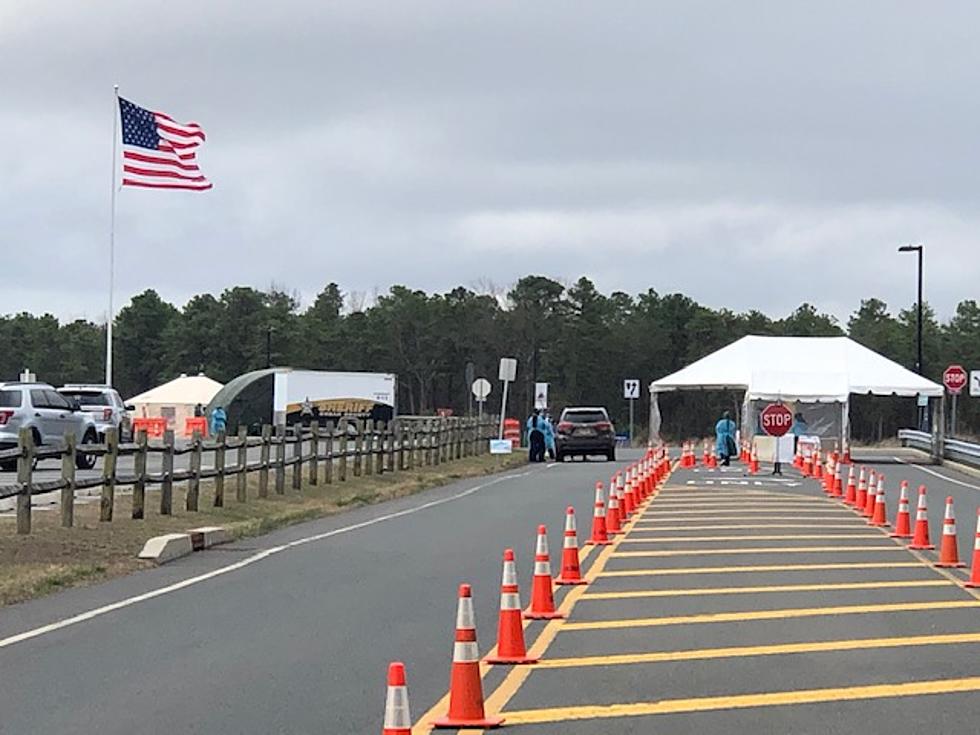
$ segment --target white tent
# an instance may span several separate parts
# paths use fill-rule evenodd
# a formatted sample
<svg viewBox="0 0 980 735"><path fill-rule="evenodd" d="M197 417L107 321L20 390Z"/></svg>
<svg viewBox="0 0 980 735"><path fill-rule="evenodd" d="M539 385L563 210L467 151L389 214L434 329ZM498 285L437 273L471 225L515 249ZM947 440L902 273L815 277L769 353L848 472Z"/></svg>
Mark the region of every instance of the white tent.
<svg viewBox="0 0 980 735"><path fill-rule="evenodd" d="M796 337L746 336L674 373L651 383L651 434L659 433L659 409L656 398L662 392L690 389L728 389L745 391L744 404L747 409L752 401L790 401L806 403L833 403L842 405L841 439L846 438L849 396L855 394L943 397L943 387L912 372L900 365L846 337Z"/></svg>
<svg viewBox="0 0 980 735"><path fill-rule="evenodd" d="M182 432L187 417L193 416L196 404L207 406L216 393L224 386L220 383L200 373L193 376L182 374L177 378L131 398L125 402L135 407L131 414L136 418L167 418L168 427Z"/></svg>

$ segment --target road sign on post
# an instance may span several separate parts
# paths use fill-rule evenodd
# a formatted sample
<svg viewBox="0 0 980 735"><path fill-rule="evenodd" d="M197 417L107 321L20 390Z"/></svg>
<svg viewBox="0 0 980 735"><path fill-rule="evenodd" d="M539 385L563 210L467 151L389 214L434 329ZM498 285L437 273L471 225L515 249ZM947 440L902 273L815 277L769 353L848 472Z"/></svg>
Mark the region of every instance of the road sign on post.
<svg viewBox="0 0 980 735"><path fill-rule="evenodd" d="M517 360L514 358L501 358L499 363L498 374L498 379L503 382L503 386L500 421L498 435L498 439L503 439L503 434L504 422L506 415L506 408L509 383L513 382L516 378L517 370Z"/></svg>
<svg viewBox="0 0 980 735"><path fill-rule="evenodd" d="M943 374L943 384L952 396L951 412L950 419L950 434L955 437L957 418L957 397L967 385L968 381L968 376L966 371L961 365L953 364L946 368Z"/></svg>
<svg viewBox="0 0 980 735"><path fill-rule="evenodd" d="M634 411L635 401L639 398L640 392L640 383L639 379L624 379L623 386L624 394L624 398L629 401L629 445L633 447L634 441Z"/></svg>
<svg viewBox="0 0 980 735"><path fill-rule="evenodd" d="M473 381L471 388L471 392L476 399L478 404L478 417L482 421L483 407L484 403L492 390L492 384L486 379L481 377Z"/></svg>
<svg viewBox="0 0 980 735"><path fill-rule="evenodd" d="M774 474L781 475L781 461L779 453L779 447L780 437L784 436L791 428L793 420L793 414L786 406L780 403L774 403L766 406L760 414L760 424L762 429L766 434L775 438L774 470Z"/></svg>

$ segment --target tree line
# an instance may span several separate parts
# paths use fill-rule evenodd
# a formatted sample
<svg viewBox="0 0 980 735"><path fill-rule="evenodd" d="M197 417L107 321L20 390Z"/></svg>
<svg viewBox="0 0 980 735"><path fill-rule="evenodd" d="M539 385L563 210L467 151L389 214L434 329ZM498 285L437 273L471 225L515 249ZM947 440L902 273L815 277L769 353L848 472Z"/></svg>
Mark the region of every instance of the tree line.
<svg viewBox="0 0 980 735"><path fill-rule="evenodd" d="M552 405L605 404L622 428L628 409L622 397L622 379L635 376L645 383L664 376L744 335L827 336L846 335L911 369L915 366L915 306L894 313L876 297L863 300L844 325L806 302L779 320L755 310L742 313L709 308L680 293L601 294L587 277L569 285L541 276L526 276L505 292L459 287L438 295L397 285L368 303L345 295L336 283L329 283L306 309L295 295L274 287L265 291L237 285L217 295L199 294L178 309L150 289L136 296L117 314L114 324L115 383L127 398L183 373L203 372L223 383L244 372L272 365L331 370L392 372L399 376L399 411L423 415L445 407L462 414L468 410L467 364L495 384L487 410L498 409L497 359L504 355L518 358L519 372L508 413L523 416L532 406L534 381L550 382ZM13 380L25 366L49 383L103 381L105 326L82 320L61 323L55 316L22 313L0 317L0 379ZM975 300L964 300L949 320L941 324L928 304L924 310L924 373L937 382L951 361L980 368L980 307ZM733 404L734 396L713 392L667 395L661 398L665 433L675 437L708 433L720 410ZM898 427L914 425L915 399L855 397L851 428L856 439L873 440L893 436ZM980 428L980 413L969 398L962 398L959 410L961 435ZM637 411L639 425L646 424L646 391Z"/></svg>

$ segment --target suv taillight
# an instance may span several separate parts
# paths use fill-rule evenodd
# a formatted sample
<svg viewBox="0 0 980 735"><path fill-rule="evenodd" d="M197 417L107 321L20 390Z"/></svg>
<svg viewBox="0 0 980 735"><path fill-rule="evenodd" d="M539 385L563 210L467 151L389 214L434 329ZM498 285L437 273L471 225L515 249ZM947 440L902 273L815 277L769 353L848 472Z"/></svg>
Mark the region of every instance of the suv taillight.
<svg viewBox="0 0 980 735"><path fill-rule="evenodd" d="M0 425L6 425L8 421L13 415L14 411L0 410Z"/></svg>
<svg viewBox="0 0 980 735"><path fill-rule="evenodd" d="M559 433L566 433L570 431L572 427L572 422L563 421L558 424L557 428Z"/></svg>
<svg viewBox="0 0 980 735"><path fill-rule="evenodd" d="M113 410L110 408L103 408L103 421L108 421L112 419Z"/></svg>
<svg viewBox="0 0 980 735"><path fill-rule="evenodd" d="M601 422L597 422L595 426L597 430L602 431L608 431L612 429L612 424L609 422L603 421Z"/></svg>

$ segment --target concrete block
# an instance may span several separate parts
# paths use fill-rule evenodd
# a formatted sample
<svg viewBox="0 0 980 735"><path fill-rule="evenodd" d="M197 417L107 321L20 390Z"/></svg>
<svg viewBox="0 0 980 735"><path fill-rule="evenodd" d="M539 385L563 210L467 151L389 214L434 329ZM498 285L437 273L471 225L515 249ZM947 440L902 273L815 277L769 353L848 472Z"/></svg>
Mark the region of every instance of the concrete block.
<svg viewBox="0 0 980 735"><path fill-rule="evenodd" d="M187 532L191 536L192 546L195 551L211 547L218 544L226 543L230 541L229 535L224 527L212 526L191 529Z"/></svg>
<svg viewBox="0 0 980 735"><path fill-rule="evenodd" d="M191 554L193 550L191 535L182 533L172 533L151 538L145 544L138 557L142 559L149 559L161 564Z"/></svg>

